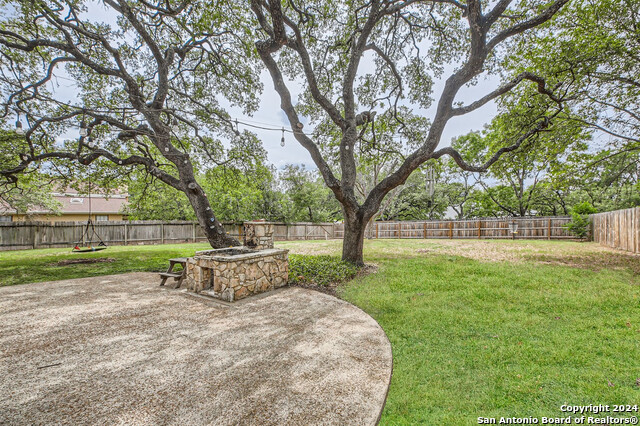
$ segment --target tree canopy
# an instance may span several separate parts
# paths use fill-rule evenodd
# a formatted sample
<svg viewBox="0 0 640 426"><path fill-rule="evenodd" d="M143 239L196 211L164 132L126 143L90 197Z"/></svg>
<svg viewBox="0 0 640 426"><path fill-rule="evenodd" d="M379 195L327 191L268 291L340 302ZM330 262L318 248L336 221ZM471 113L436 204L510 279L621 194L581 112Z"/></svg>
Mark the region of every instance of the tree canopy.
<svg viewBox="0 0 640 426"><path fill-rule="evenodd" d="M99 3L78 0L56 1L0 1L4 13L0 23L0 90L3 96L1 113L6 118L15 114L25 130L24 146L14 152L15 158L2 164L0 175L5 185L16 184L18 175L35 167L51 167L60 160L107 168L137 168L185 194L212 245L221 246L238 243L225 235L223 227L213 214L207 195L197 181L194 172L194 163L243 166L265 155L254 135L237 131L225 110L226 105L236 105L248 112L256 108L260 86L253 47L247 40L248 25L241 3L193 1L185 2L105 0ZM66 84L72 85L72 96L59 87ZM224 140L231 142L225 149Z"/></svg>

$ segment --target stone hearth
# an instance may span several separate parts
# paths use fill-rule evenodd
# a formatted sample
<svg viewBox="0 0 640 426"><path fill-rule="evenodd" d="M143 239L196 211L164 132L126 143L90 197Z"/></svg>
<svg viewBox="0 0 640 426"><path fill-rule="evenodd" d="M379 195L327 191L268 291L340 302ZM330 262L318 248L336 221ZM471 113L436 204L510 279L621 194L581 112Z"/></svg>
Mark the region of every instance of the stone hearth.
<svg viewBox="0 0 640 426"><path fill-rule="evenodd" d="M242 299L251 295L269 291L286 285L289 271L288 262L288 250L278 249L273 249L273 224L265 222L249 222L244 224L245 246L202 251L196 252L195 256L187 260L187 275L183 285L189 290L197 292L230 302Z"/></svg>

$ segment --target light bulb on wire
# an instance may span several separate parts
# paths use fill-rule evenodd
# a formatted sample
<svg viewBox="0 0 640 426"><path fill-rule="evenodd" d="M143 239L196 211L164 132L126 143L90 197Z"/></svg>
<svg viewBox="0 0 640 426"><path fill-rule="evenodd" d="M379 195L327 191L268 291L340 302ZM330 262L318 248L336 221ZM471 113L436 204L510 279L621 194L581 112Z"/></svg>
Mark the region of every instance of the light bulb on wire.
<svg viewBox="0 0 640 426"><path fill-rule="evenodd" d="M240 134L238 126L238 121L239 120L235 119L235 129L233 129L234 133L234 139L238 139L240 136Z"/></svg>
<svg viewBox="0 0 640 426"><path fill-rule="evenodd" d="M284 133L285 135L285 130L283 126L282 128L282 135L280 144L282 148L283 147L285 146L285 138Z"/></svg>
<svg viewBox="0 0 640 426"><path fill-rule="evenodd" d="M89 131L88 131L84 116L83 117L80 127L79 133L81 137L85 137L89 135Z"/></svg>
<svg viewBox="0 0 640 426"><path fill-rule="evenodd" d="M15 130L16 134L20 135L24 135L25 134L25 130L23 128L22 121L21 123L20 117L20 113L17 111L16 110L17 119L15 123Z"/></svg>
<svg viewBox="0 0 640 426"><path fill-rule="evenodd" d="M15 130L16 134L21 135L23 135L25 132L22 126L22 123L19 118L18 119L15 124L16 129Z"/></svg>

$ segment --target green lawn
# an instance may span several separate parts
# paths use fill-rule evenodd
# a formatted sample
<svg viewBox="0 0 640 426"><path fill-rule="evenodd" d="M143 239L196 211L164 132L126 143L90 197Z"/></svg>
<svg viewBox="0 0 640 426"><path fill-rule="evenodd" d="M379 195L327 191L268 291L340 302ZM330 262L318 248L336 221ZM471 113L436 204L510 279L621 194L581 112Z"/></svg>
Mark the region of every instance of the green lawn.
<svg viewBox="0 0 640 426"><path fill-rule="evenodd" d="M103 251L88 253L71 253L71 249L43 249L0 252L0 286L55 280L141 271L162 271L168 269L168 258L194 255L195 250L201 250L211 247L206 244L176 244L172 245L144 246L113 246ZM76 264L57 266L58 262L79 259L106 259L113 261L88 264Z"/></svg>
<svg viewBox="0 0 640 426"><path fill-rule="evenodd" d="M341 288L340 295L372 315L384 329L392 344L394 359L393 378L381 424L416 424L439 425L477 424L477 417L567 417L560 410L560 405L617 404L640 404L640 258L603 249L592 243L532 241L465 241L383 240L365 242L366 262L378 265L378 272L354 280ZM0 253L0 285L135 271L158 271L166 268L168 257L188 255L205 246L201 245L114 247L100 253L73 255L66 250L36 250ZM277 243L299 254L337 254L341 246L337 241ZM109 257L116 261L89 265L54 266L58 261L77 257Z"/></svg>
<svg viewBox="0 0 640 426"><path fill-rule="evenodd" d="M640 281L633 271L640 258L604 251L594 244L536 241L454 242L386 240L366 243L366 260L379 266L379 272L354 280L342 290L341 296L365 310L379 322L391 341L394 358L393 378L381 424L401 425L410 424L442 425L477 424L477 417L567 417L559 410L562 404L640 404ZM500 261L485 262L451 254L457 246L467 247L459 252L481 259L483 251ZM282 245L295 251L308 252L310 244L290 242ZM321 242L321 250L328 253L339 248L337 244Z"/></svg>

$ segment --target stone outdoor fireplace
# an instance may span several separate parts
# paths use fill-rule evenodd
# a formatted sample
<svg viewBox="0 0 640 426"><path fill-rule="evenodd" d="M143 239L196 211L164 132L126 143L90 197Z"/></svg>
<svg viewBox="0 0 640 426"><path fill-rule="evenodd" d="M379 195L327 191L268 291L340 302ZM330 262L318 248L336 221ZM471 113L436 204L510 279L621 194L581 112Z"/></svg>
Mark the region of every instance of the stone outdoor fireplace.
<svg viewBox="0 0 640 426"><path fill-rule="evenodd" d="M261 250L264 249L273 249L274 245L274 240L273 236L274 230L274 224L266 222L245 222L243 228L244 242L245 248Z"/></svg>
<svg viewBox="0 0 640 426"><path fill-rule="evenodd" d="M288 277L288 250L278 249L273 249L273 237L274 225L267 222L246 222L244 226L244 246L195 252L195 256L187 260L187 273L185 281L187 289L230 302L244 298L248 296L272 290L286 285Z"/></svg>

